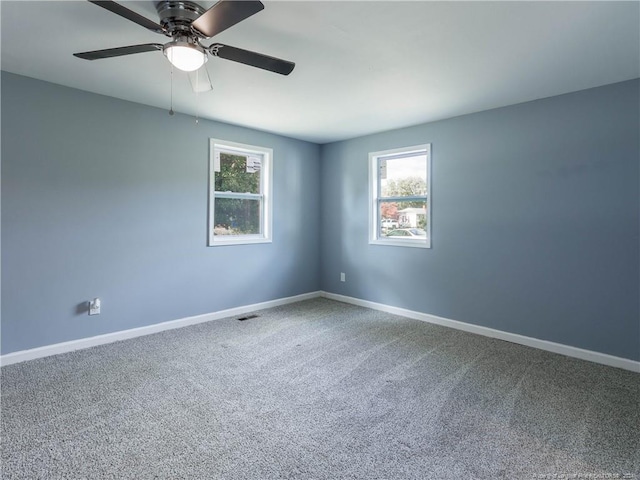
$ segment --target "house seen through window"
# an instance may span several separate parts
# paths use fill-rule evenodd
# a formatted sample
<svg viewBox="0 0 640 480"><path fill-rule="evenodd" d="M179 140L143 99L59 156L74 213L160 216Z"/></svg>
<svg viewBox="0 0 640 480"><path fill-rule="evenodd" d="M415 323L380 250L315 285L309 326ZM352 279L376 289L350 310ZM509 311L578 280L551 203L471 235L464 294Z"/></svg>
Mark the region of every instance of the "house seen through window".
<svg viewBox="0 0 640 480"><path fill-rule="evenodd" d="M369 154L370 167L371 194L370 201L370 243L384 245L419 247L429 248L431 243L430 194L430 144L371 153Z"/></svg>

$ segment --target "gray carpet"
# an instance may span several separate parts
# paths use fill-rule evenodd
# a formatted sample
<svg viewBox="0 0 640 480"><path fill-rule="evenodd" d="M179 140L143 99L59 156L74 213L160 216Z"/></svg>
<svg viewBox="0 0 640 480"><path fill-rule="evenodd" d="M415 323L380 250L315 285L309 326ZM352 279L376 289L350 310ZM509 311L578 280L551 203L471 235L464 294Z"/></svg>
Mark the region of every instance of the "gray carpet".
<svg viewBox="0 0 640 480"><path fill-rule="evenodd" d="M2 478L55 479L64 478L327 479L474 479L639 478L640 468L640 375L325 299L316 299L259 312L260 317L245 321L227 319L2 368Z"/></svg>

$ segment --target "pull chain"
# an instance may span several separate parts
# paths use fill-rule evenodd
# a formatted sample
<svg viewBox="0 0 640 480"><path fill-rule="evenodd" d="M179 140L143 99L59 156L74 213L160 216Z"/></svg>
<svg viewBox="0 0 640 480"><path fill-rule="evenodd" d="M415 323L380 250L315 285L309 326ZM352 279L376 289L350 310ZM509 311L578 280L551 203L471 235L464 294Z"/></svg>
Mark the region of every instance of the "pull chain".
<svg viewBox="0 0 640 480"><path fill-rule="evenodd" d="M199 124L199 73L200 69L199 68L196 72L196 112L195 125Z"/></svg>
<svg viewBox="0 0 640 480"><path fill-rule="evenodd" d="M170 76L170 108L169 115L172 116L174 115L173 104L173 65L171 65Z"/></svg>

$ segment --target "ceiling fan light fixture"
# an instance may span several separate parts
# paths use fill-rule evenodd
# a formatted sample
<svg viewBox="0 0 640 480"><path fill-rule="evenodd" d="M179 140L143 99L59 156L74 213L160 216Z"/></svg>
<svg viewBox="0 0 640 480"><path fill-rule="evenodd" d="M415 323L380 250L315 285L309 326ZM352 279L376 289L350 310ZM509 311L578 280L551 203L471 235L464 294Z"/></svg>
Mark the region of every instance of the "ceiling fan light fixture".
<svg viewBox="0 0 640 480"><path fill-rule="evenodd" d="M203 48L198 45L186 42L175 41L165 45L163 52L171 64L175 67L183 71L189 72L194 71L202 67L207 60L207 55Z"/></svg>

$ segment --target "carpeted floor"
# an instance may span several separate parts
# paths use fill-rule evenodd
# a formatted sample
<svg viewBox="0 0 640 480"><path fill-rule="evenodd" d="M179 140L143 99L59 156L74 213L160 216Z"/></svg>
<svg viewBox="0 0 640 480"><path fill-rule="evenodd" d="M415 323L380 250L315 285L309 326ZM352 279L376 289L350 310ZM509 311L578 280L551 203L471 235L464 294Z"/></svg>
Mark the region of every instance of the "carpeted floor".
<svg viewBox="0 0 640 480"><path fill-rule="evenodd" d="M258 312L260 317L244 321L226 319L2 368L2 478L47 479L108 478L279 479L473 479L640 478L640 375L325 299L317 299Z"/></svg>

